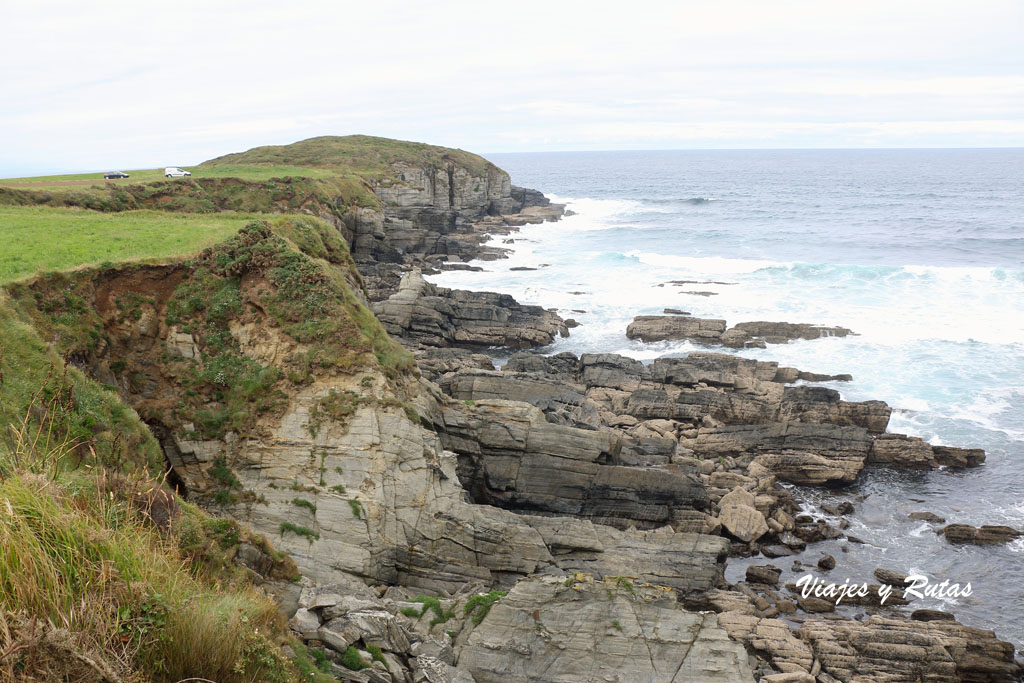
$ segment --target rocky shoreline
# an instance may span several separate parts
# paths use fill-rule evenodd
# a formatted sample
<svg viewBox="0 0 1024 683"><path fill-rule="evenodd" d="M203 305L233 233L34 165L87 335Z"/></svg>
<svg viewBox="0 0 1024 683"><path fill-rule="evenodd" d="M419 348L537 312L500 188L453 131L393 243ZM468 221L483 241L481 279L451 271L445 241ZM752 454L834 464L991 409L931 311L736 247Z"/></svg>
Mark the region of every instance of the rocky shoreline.
<svg viewBox="0 0 1024 683"><path fill-rule="evenodd" d="M571 333L573 322L505 295L437 287L423 275L504 255L487 241L527 223L559 219L564 210L536 191L515 187L497 167L468 168L451 163L444 167L394 166L394 178L373 187L381 207L356 209L340 218L310 209L345 236L357 271L332 261L352 287L350 306L378 323L416 357L416 369L386 362L387 348L377 349L378 367L347 367L342 360L314 363L325 342L288 335L261 303L272 288L259 264L227 257L247 307L223 329L247 359L285 370L295 381L246 427L209 431L176 415L188 392L174 366L202 357L209 340L184 321L166 323L175 285L190 277L186 266L148 266L104 275L78 289L111 342L75 360L83 369L116 385L110 347L122 355L122 394L157 433L182 491L211 497L226 466L241 495L221 508L290 553L304 576L301 585L271 580L264 551L245 547L236 558L278 599L294 633L324 657L339 680L378 683L500 681L674 681L681 682L1014 681L1022 674L1012 645L943 613L912 610L898 600L842 603L779 585L780 570L769 562L801 553L826 538L858 543L837 508L832 523L804 513L796 486L844 487L870 467L924 470L982 466L983 450L942 446L887 431L892 408L881 401L845 402L837 391L813 383L851 379L712 351L851 334L847 329L775 322L727 323L677 314L638 317L624 334L645 341L686 338L708 345L709 351L644 363L615 354L543 355L544 346ZM995 543L1015 536L1016 529L950 527L944 529L949 542ZM742 581L727 583L724 570L730 558L756 558ZM141 303L127 316L114 304L131 294ZM512 355L499 370L487 352L497 347ZM822 559L816 571L827 572L837 564ZM874 588L900 578L890 571Z"/></svg>
<svg viewBox="0 0 1024 683"><path fill-rule="evenodd" d="M1011 646L987 632L960 625L949 614L918 610L908 617L903 599L857 603L868 621L819 617L822 612L837 616L835 601L777 590L778 572L770 565L751 565L745 581L729 586L723 579L726 556L786 557L826 538L856 539L839 528L800 514L798 502L780 483L833 487L850 484L867 465L919 469L980 466L985 457L979 449L936 447L915 438L886 432L891 409L881 401L846 402L835 390L798 383L849 380L711 352L644 363L613 354L514 354L499 371L481 351L488 347L539 348L570 332L558 315L499 295L438 288L424 281L414 258L396 290L373 308L390 333L414 352L440 409L422 414L446 451L456 454L456 475L472 504L507 510L537 530L554 563L527 576L496 578L476 590L509 589L483 625L462 621L440 645L448 677L431 678L419 663L410 664L411 679L467 681L550 680L780 681L1016 680L1021 671ZM679 338L736 348L851 334L850 329L767 322L727 324L675 314L637 317L625 334L645 342ZM998 534L946 527L950 541L987 543ZM402 608L387 605L388 588L378 606L400 621ZM466 599L458 590L449 599L457 616ZM684 636L650 635L653 624ZM829 556L818 563L822 572L836 565ZM608 564L609 551L626 562ZM423 630L421 620L403 627Z"/></svg>

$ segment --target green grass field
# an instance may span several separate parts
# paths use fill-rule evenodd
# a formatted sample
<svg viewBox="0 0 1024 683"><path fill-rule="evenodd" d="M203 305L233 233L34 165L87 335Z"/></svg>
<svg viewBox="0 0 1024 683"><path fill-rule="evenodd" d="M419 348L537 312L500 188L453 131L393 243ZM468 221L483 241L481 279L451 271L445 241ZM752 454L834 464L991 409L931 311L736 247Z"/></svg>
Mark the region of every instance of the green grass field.
<svg viewBox="0 0 1024 683"><path fill-rule="evenodd" d="M78 187L87 187L111 183L118 184L135 184L166 180L162 168L127 170L131 178L112 181L103 180L103 172L0 179L0 186L38 190L57 190ZM237 178L253 181L261 181L282 177L309 177L314 178L338 176L337 170L329 169L277 164L243 165L227 165L182 167L192 172L192 178Z"/></svg>
<svg viewBox="0 0 1024 683"><path fill-rule="evenodd" d="M131 211L116 213L102 213L86 210L42 207L0 206L0 244L4 245L0 253L0 283L5 283L43 272L64 271L84 265L96 265L107 262L160 259L193 253L222 241L253 219L252 215L235 213L203 214L172 213L153 211Z"/></svg>

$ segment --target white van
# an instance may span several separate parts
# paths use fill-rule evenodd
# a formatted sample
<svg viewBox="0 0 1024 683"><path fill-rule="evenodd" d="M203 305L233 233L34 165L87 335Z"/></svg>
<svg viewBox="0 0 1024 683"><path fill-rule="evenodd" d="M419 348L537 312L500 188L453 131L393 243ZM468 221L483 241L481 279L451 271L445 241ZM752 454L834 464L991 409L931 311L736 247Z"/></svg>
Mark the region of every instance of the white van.
<svg viewBox="0 0 1024 683"><path fill-rule="evenodd" d="M165 170L165 177L169 178L174 177L184 177L193 175L190 172L178 167L166 167Z"/></svg>

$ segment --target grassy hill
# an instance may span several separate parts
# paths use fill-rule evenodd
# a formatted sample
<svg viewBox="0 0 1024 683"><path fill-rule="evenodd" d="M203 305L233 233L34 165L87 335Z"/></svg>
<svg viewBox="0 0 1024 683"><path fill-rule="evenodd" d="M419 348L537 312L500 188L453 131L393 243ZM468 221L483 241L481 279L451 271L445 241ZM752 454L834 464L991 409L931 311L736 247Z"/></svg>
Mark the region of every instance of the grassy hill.
<svg viewBox="0 0 1024 683"><path fill-rule="evenodd" d="M462 150L412 142L362 135L326 136L312 138L287 145L257 147L244 152L230 154L201 163L200 169L246 165L280 165L285 164L317 169L330 169L376 179L390 174L392 164L399 163L428 168L440 168L450 161L469 170L473 175L484 175L495 166L482 157Z"/></svg>
<svg viewBox="0 0 1024 683"><path fill-rule="evenodd" d="M287 145L258 147L242 152L225 155L187 168L193 173L190 178L165 179L162 168L127 171L131 178L105 181L100 173L94 173L0 179L0 205L19 205L72 206L108 212L152 208L182 212L212 212L225 209L247 211L282 211L279 198L283 195L291 200L285 210L293 208L311 197L325 206L332 205L339 210L347 206L376 207L380 205L372 190L373 184L394 179L393 163L423 168L442 168L451 162L478 177L501 170L481 157L463 150L369 136L353 135L316 137Z"/></svg>

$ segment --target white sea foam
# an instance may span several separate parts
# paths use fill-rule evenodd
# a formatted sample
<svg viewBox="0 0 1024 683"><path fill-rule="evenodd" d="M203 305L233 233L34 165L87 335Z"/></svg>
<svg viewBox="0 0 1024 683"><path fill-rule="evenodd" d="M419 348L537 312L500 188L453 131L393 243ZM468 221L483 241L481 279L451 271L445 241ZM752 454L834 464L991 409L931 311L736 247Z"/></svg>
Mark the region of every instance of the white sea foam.
<svg viewBox="0 0 1024 683"><path fill-rule="evenodd" d="M689 273L696 273L710 275L730 275L752 273L763 268L776 267L787 267L789 264L774 261L717 257L695 257L653 253L639 250L632 250L624 253L629 257L635 258L641 263L648 265Z"/></svg>
<svg viewBox="0 0 1024 683"><path fill-rule="evenodd" d="M573 231L605 230L621 226L621 224L611 220L615 217L634 212L642 207L641 203L633 200L627 200L561 197L554 195L546 195L552 202L565 204L567 209L575 214L564 218L557 223L557 229Z"/></svg>
<svg viewBox="0 0 1024 683"><path fill-rule="evenodd" d="M920 525L909 532L909 535L916 538L921 536L927 532L931 532L933 533L931 525L925 522Z"/></svg>

